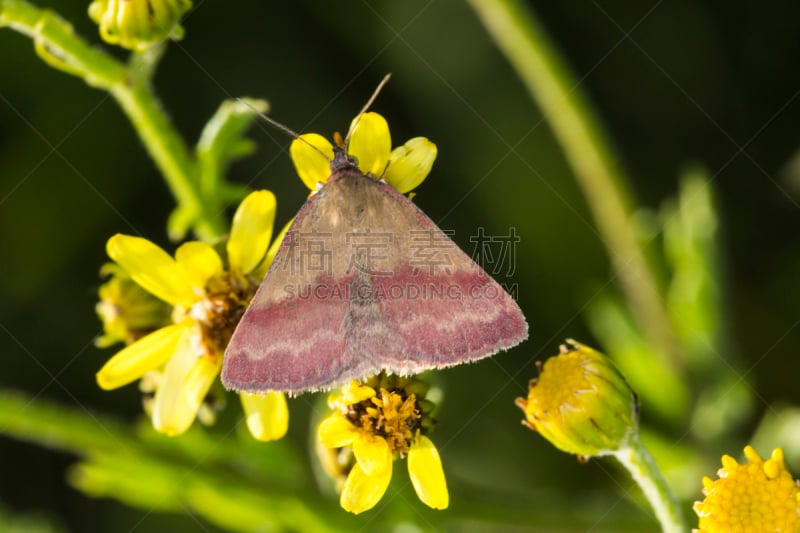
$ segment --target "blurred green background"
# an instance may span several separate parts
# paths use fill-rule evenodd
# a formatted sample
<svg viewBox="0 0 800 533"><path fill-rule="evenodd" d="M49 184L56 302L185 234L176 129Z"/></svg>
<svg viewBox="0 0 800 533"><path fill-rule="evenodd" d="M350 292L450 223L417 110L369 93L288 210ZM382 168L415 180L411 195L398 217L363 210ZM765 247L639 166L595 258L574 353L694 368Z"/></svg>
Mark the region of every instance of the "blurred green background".
<svg viewBox="0 0 800 533"><path fill-rule="evenodd" d="M484 362L439 373L445 396L434 438L442 454L454 508L437 514L416 501L401 462L395 465L403 507L389 521L440 524L464 502L481 501L490 517L495 507L507 514L491 528L512 531L657 530L646 505L625 497L626 478L606 461L580 464L519 425L522 414L512 403L536 373L534 362L554 353L565 336L608 350L589 328L586 310L603 295L618 293L617 282L586 203L547 122L467 4L456 0L348 2L227 2L200 0L185 20L186 38L169 48L156 77L156 89L178 129L191 144L222 100L243 95L268 99L271 116L298 131L330 134L347 126L385 72L394 77L373 108L388 119L395 144L421 134L436 142L440 155L414 201L467 251L478 227L498 236L515 227L520 237L513 276L498 280L518 284L520 304L532 328L530 341ZM643 228L657 224L655 212L678 195L681 172L694 163L706 168L719 220L713 276L719 290L724 352L719 363L745 379L754 410L725 436L731 448L703 450L713 459L724 453L737 455L764 415L800 401L797 355L800 347L800 135L799 4L676 0L652 2L531 2L601 118L631 179ZM117 232L141 234L171 250L164 223L174 204L160 176L112 97L42 63L28 38L3 28L0 39L0 388L24 391L36 402L49 401L133 423L141 418L140 394L135 386L105 393L96 386L93 375L113 352L93 346L101 327L93 311L106 238ZM163 515L82 494L65 480L76 456L0 436L0 516L11 516L7 523L60 531L217 531L187 506ZM250 129L258 152L231 167L231 180L277 193L279 226L294 214L308 193L294 172L286 150L290 140L265 124ZM291 426L287 443L257 445L295 451L304 464L315 397L290 400ZM83 2L50 3L89 41L103 47ZM220 448L249 437L216 428L206 431ZM679 441L689 426L653 418L652 425ZM662 244L656 228L645 240L649 254L659 256ZM369 514L351 523L367 531L376 527ZM587 508L586 517L559 516L559 510ZM451 528L482 531L487 527L465 521ZM232 396L227 415L232 421L241 414ZM693 493L680 494L689 501L700 498L699 476ZM390 513L389 503L371 513ZM708 476L719 466L706 462Z"/></svg>

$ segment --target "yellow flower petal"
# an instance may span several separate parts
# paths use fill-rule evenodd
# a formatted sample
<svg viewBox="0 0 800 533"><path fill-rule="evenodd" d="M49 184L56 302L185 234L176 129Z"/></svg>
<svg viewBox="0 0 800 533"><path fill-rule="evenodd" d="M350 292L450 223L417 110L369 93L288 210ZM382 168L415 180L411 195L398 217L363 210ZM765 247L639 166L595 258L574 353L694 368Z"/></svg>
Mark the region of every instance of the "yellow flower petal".
<svg viewBox="0 0 800 533"><path fill-rule="evenodd" d="M219 374L222 364L222 357L209 355L199 357L187 375L182 387L184 395L190 405L199 407L207 395L210 388L216 378Z"/></svg>
<svg viewBox="0 0 800 533"><path fill-rule="evenodd" d="M352 132L349 140L348 153L357 159L359 169L365 173L370 173L374 176L378 177L382 176L389 160L391 148L391 139L387 122L380 114L369 112L356 117L351 124Z"/></svg>
<svg viewBox="0 0 800 533"><path fill-rule="evenodd" d="M353 380L348 386L343 387L341 398L342 403L346 406L352 405L374 397L376 393L375 389L366 385L360 384Z"/></svg>
<svg viewBox="0 0 800 533"><path fill-rule="evenodd" d="M108 361L95 376L100 387L106 390L117 388L140 378L146 373L159 367L175 354L177 345L188 329L185 324L175 324L161 328L131 344L119 352Z"/></svg>
<svg viewBox="0 0 800 533"><path fill-rule="evenodd" d="M107 243L107 252L110 257L127 271L133 280L155 296L173 305L189 303L195 301L195 294L183 268L178 265L167 253L151 242L143 238L118 234L109 239Z"/></svg>
<svg viewBox="0 0 800 533"><path fill-rule="evenodd" d="M410 478L417 494L421 501L430 507L436 509L446 509L449 504L449 496L440 457L437 450L431 440L420 434L410 448L407 459Z"/></svg>
<svg viewBox="0 0 800 533"><path fill-rule="evenodd" d="M262 395L246 393L240 393L240 397L246 417L247 426L254 438L261 441L270 441L282 438L287 432L289 419L287 403L284 393L270 392Z"/></svg>
<svg viewBox="0 0 800 533"><path fill-rule="evenodd" d="M290 144L290 155L295 167L296 171L306 186L312 191L316 191L319 183L324 184L330 175L330 162L333 158L333 146L327 139L317 134L304 134Z"/></svg>
<svg viewBox="0 0 800 533"><path fill-rule="evenodd" d="M274 194L267 190L260 190L249 194L240 204L234 216L229 239L227 245L228 258L231 269L241 274L249 274L263 260L272 236L276 207L276 200Z"/></svg>
<svg viewBox="0 0 800 533"><path fill-rule="evenodd" d="M404 194L416 188L429 174L437 154L436 145L423 137L418 137L409 140L402 146L396 148L392 151L384 178L395 189Z"/></svg>
<svg viewBox="0 0 800 533"><path fill-rule="evenodd" d="M183 244L177 249L175 255L177 263L183 267L190 284L196 289L203 289L207 284L209 279L222 273L223 269L222 261L217 253L212 246L206 243L197 241L191 241Z"/></svg>
<svg viewBox="0 0 800 533"><path fill-rule="evenodd" d="M271 265L284 240L286 235L294 220L293 217L281 230L275 238L267 251L263 261L251 272L251 276L256 279L263 280Z"/></svg>
<svg viewBox="0 0 800 533"><path fill-rule="evenodd" d="M378 474L387 469L391 470L392 460L392 454L391 449L387 441L383 438L379 436L362 434L353 441L352 445L355 458L357 462L366 475L370 476Z"/></svg>
<svg viewBox="0 0 800 533"><path fill-rule="evenodd" d="M391 479L391 462L390 468L368 477L357 463L350 472L344 484L340 498L340 506L347 511L357 514L368 510L374 507L380 500L385 493Z"/></svg>
<svg viewBox="0 0 800 533"><path fill-rule="evenodd" d="M152 421L155 429L170 436L175 436L184 432L190 427L207 392L219 372L221 361L220 357L209 357L198 350L191 335L187 335L177 348L176 354L165 366L163 377L154 397Z"/></svg>
<svg viewBox="0 0 800 533"><path fill-rule="evenodd" d="M333 414L323 420L318 427L318 435L322 444L329 448L338 448L346 446L354 442L354 441L359 434L354 425L340 415Z"/></svg>

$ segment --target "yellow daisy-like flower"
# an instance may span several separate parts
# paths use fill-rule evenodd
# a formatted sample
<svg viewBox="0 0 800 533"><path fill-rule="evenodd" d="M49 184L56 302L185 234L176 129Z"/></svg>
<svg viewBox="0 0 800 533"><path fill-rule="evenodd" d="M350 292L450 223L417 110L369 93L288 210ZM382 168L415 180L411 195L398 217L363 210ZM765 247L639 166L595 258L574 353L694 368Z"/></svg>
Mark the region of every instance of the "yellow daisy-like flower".
<svg viewBox="0 0 800 533"><path fill-rule="evenodd" d="M340 486L340 504L347 511L358 514L374 507L380 500L387 489L392 475L392 466L394 459L407 456L409 474L416 493L423 503L435 509L446 509L450 501L440 457L432 441L426 435L434 425L430 414L434 404L423 399L428 387L417 378L406 378L382 375L370 379L365 385L354 382L342 388L340 393L330 395L328 402L334 412L321 422L318 429L318 436L322 445L337 452L334 458L322 456L329 474L346 476Z"/></svg>
<svg viewBox="0 0 800 533"><path fill-rule="evenodd" d="M638 429L638 410L636 397L623 377L608 358L596 351L572 340L568 340L566 345L562 345L560 354L550 358L541 366L539 378L530 381L528 398L518 398L515 403L526 413L524 424L538 432L555 446L563 451L585 457L599 456L613 453L625 445L630 435Z"/></svg>
<svg viewBox="0 0 800 533"><path fill-rule="evenodd" d="M90 18L98 24L101 37L107 42L130 50L143 51L156 43L169 38L179 41L183 36L183 28L179 25L180 17L192 7L191 0L95 0L90 5L88 11Z"/></svg>
<svg viewBox="0 0 800 533"><path fill-rule="evenodd" d="M699 528L692 530L696 533L796 533L800 531L800 488L785 467L783 453L780 448L775 449L769 459L764 461L752 447L748 446L743 450L749 463L739 464L732 456L724 455L721 462L723 466L718 472L719 479L703 478L703 492L706 497L702 502L695 502L694 509L699 517Z"/></svg>
<svg viewBox="0 0 800 533"><path fill-rule="evenodd" d="M280 238L270 247L276 204L274 195L269 191L255 191L243 200L236 212L226 246L227 269L217 251L210 244L194 241L185 243L177 249L174 259L153 243L143 238L118 234L108 240L107 249L109 256L138 285L173 308L171 323L133 342L110 359L97 374L98 384L105 389L113 389L150 375L144 391L154 391L151 407L152 422L156 430L171 435L181 434L190 427L220 370L225 347L279 247ZM285 435L288 423L288 411L283 394L270 393L266 395L240 394L250 432L259 440L272 440Z"/></svg>
<svg viewBox="0 0 800 533"><path fill-rule="evenodd" d="M437 154L437 146L424 137L412 138L403 145L391 150L391 139L388 125L384 117L374 112L368 112L360 115L353 120L346 153L356 159L359 168L363 173L385 181L401 193L405 194L419 186L429 173ZM303 134L290 145L290 154L298 174L308 188L313 192L325 184L331 173L330 162L334 157L333 145L320 134Z"/></svg>

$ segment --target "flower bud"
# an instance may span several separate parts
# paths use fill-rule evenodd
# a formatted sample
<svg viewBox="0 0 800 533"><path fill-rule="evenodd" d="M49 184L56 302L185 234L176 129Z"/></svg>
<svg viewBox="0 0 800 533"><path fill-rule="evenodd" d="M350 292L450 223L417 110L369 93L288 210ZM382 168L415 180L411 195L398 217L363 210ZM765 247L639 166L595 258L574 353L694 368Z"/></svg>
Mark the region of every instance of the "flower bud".
<svg viewBox="0 0 800 533"><path fill-rule="evenodd" d="M636 396L623 377L608 358L595 350L569 339L566 345L562 345L560 354L549 359L541 366L539 378L531 381L527 399L518 398L516 403L525 413L526 419L523 423L538 432L555 446L563 451L585 457L599 456L615 452L625 445L630 435L638 429L638 410Z"/></svg>
<svg viewBox="0 0 800 533"><path fill-rule="evenodd" d="M125 271L114 263L107 263L101 269L101 275L108 276L108 280L100 286L98 292L99 300L95 308L98 316L103 324L104 334L95 340L97 347L105 348L119 342L131 343L148 334L170 323L171 306L152 295L131 279Z"/></svg>
<svg viewBox="0 0 800 533"><path fill-rule="evenodd" d="M168 38L179 40L183 35L183 29L179 24L181 16L192 7L191 0L94 0L89 7L89 17L99 25L100 35L106 42L137 51L143 51L151 46Z"/></svg>

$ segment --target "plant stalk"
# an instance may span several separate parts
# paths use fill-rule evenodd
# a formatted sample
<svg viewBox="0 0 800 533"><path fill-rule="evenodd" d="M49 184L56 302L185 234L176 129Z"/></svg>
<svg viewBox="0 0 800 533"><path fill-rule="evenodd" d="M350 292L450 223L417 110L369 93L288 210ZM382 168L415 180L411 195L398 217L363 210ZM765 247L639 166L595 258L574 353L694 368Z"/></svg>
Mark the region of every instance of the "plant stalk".
<svg viewBox="0 0 800 533"><path fill-rule="evenodd" d="M614 152L586 98L579 89L579 84L569 72L564 61L556 51L532 9L517 0L468 0L496 44L509 61L550 123L583 192L632 310L650 343L658 348L664 362L679 373L683 373L684 361L681 350L662 300L655 272L644 254L631 221L632 212L628 181L614 156Z"/></svg>
<svg viewBox="0 0 800 533"><path fill-rule="evenodd" d="M681 510L679 502L672 493L651 455L641 441L637 431L629 441L628 446L618 451L614 454L621 464L627 469L650 503L662 527L663 533L684 533L691 530Z"/></svg>

